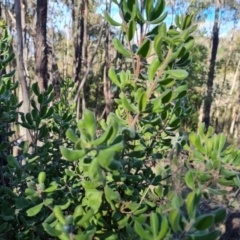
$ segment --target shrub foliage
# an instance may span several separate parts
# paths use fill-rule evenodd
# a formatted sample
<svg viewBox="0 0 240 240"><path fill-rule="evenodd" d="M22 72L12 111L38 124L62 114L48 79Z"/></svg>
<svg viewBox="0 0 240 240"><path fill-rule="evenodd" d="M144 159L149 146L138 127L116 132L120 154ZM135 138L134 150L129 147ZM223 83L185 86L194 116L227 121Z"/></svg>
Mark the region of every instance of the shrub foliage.
<svg viewBox="0 0 240 240"><path fill-rule="evenodd" d="M186 107L185 95L187 86L184 80L189 74L183 69L191 62L189 52L194 45L194 39L191 35L196 27L192 25L193 16L176 16L175 25L167 28L167 24L163 22L166 16L164 0L155 4L151 1L146 1L142 12L137 1L123 0L119 3L115 0L122 17L122 22L118 23L105 12L105 18L111 25L121 27L127 43L125 47L118 39L113 39L113 45L125 58L128 68L124 70L109 68L109 79L119 94L114 100L117 104L117 109L104 120L98 121L91 110L85 110L81 120L75 123L75 105L71 102L75 84L67 78L61 85L62 97L61 101L54 101L53 87L49 86L47 92L41 93L36 83L32 85L33 98L38 100L31 100L31 112L24 114L18 111L19 105L14 91L18 85L12 83L13 72L3 75L0 84L0 134L5 137L13 134L8 126L12 124L18 124L28 129L32 137L32 143L21 142L19 156L15 157L9 154L10 144L7 140L2 140L0 147L1 164L0 239L60 239L64 240L105 239L205 239L217 239L220 233L215 227L225 219L226 211L223 207L206 214L201 214L198 207L201 199L226 194L225 186L240 187L240 181L238 176L239 152L232 147L225 147L226 138L223 134L215 135L212 128L205 129L203 124L197 133L184 134L179 131L181 121L190 114L191 109ZM1 42L2 57L0 67L4 70L14 56L9 50L10 37L3 23L4 32ZM138 46L133 42L140 41ZM136 38L140 33L141 39ZM17 120L20 115L21 122ZM150 55L152 60L148 61Z"/></svg>

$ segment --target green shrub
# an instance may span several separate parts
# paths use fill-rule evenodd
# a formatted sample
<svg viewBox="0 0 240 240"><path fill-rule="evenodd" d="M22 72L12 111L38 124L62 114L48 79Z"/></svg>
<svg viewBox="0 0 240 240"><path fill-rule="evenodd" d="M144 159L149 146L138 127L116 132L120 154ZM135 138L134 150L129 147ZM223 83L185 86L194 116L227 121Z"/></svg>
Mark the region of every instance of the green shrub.
<svg viewBox="0 0 240 240"><path fill-rule="evenodd" d="M211 127L206 132L203 124L197 134L193 133L187 136L178 132L181 120L189 115L191 109L186 109L183 100L186 93L186 84L184 80L189 74L180 68L189 63L189 50L194 46L194 40L191 34L196 28L191 25L192 16L176 16L176 26L172 26L168 29L163 21L166 16L164 12L165 2L160 0L153 8L152 1L146 1L145 10L146 16L141 14L137 3L123 0L119 5L123 18L122 23L117 23L105 12L105 16L110 24L123 27L128 47L122 45L117 39L112 40L115 48L125 56L130 65L129 69L118 72L112 67L109 71L109 78L121 93L115 100L118 106L115 112L111 113L106 120L97 121L92 111L86 109L80 121L75 123L74 104L69 105L72 96L65 98L49 107L49 103L53 101L52 86L44 93L40 93L37 84L33 84L32 89L38 100L39 110L36 106L36 102L31 101L32 111L25 115L21 113L21 125L28 129L35 140L30 145L34 150L29 153L27 143L22 143L22 152L25 164L20 164L16 158L6 153L6 148L0 149L8 164L2 167L4 179L8 182L8 186L1 186L0 239L61 239L65 240L78 239L202 239L217 239L220 233L215 227L226 218L226 210L222 208L208 214L201 214L198 207L202 197L208 198L214 195L227 193L219 186L240 186L237 169L239 164L239 152L231 147L224 149L225 139L224 134L214 135ZM139 25L144 29L141 44L138 48L131 45L131 41L139 32ZM1 99L6 95L6 91L11 94L11 82L1 81ZM62 91L66 92L73 84L69 79L63 83ZM16 100L9 106L16 121ZM6 114L12 113L3 100L1 103ZM147 64L146 58L154 52L154 58L151 63ZM187 156L181 160L180 154L183 150Z"/></svg>

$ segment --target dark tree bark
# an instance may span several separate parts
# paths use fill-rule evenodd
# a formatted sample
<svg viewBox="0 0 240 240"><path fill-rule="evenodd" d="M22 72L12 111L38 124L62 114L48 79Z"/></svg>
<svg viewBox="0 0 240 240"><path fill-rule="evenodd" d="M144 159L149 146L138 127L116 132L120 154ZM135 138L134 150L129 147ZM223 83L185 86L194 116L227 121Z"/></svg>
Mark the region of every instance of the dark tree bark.
<svg viewBox="0 0 240 240"><path fill-rule="evenodd" d="M80 1L75 2L75 0L72 0L71 8L72 12L72 21L73 41L73 48L74 53L73 62L73 78L78 85L79 82L82 65L82 48L83 44L84 28L84 21L82 5Z"/></svg>
<svg viewBox="0 0 240 240"><path fill-rule="evenodd" d="M84 24L83 7L81 1L76 0L72 0L71 2L72 22L73 46L73 55L74 53L73 60L73 68L72 75L75 82L76 89L79 87L80 83L80 77L82 66L82 58L83 54L82 50L83 44L84 28ZM78 97L76 101L77 102L77 106L76 111L77 111L77 115L76 119L78 120L79 118L80 102L80 98Z"/></svg>
<svg viewBox="0 0 240 240"><path fill-rule="evenodd" d="M111 82L108 79L108 71L110 67L110 47L111 49L110 42L110 32L109 25L107 25L105 31L106 36L105 45L105 59L104 74L103 79L104 77L104 91L105 109L105 115L106 117L110 114L111 110L111 94L110 90L111 86ZM106 3L106 11L109 12L111 8L111 1L108 3Z"/></svg>
<svg viewBox="0 0 240 240"><path fill-rule="evenodd" d="M209 70L208 74L207 85L207 95L204 102L204 106L203 121L205 124L206 128L209 127L210 123L210 117L212 101L212 95L214 79L215 72L216 58L218 49L219 39L219 19L220 5L219 0L215 0L215 15L213 28L212 35L212 48L210 62Z"/></svg>
<svg viewBox="0 0 240 240"><path fill-rule="evenodd" d="M46 40L47 34L47 15L48 1L46 0L37 0L37 16L35 42L35 49L36 73L36 77L40 90L43 91L47 89L48 83L48 79L47 68L48 64L47 53L47 44Z"/></svg>

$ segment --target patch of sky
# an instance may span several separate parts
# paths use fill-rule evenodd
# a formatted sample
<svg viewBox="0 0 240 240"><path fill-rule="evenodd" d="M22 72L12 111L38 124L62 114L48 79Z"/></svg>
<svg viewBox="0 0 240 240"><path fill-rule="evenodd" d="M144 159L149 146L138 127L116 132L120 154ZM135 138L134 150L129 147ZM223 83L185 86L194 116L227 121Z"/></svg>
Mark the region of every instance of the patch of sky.
<svg viewBox="0 0 240 240"><path fill-rule="evenodd" d="M228 36L229 31L236 29L240 29L240 23L239 19L233 19L234 11L221 9L220 28L220 37L224 37ZM70 26L71 22L71 13L69 8L63 3L59 2L50 1L51 6L50 7L54 10L58 9L60 15L54 17L55 21L53 22L62 30L66 29L66 26ZM212 32L212 29L214 21L214 7L210 7L203 11L198 14L199 16L201 13L201 18L198 19L199 30L201 31L203 35L210 36ZM185 5L181 4L181 6L175 7L174 12L171 6L166 6L166 11L168 11L168 15L165 21L169 27L174 22L175 14L184 13L188 10L189 5L185 4ZM119 10L116 4L112 2L111 9L111 17L116 21L121 22L121 18L119 14ZM106 10L106 4L102 3L96 8L96 13L101 14Z"/></svg>

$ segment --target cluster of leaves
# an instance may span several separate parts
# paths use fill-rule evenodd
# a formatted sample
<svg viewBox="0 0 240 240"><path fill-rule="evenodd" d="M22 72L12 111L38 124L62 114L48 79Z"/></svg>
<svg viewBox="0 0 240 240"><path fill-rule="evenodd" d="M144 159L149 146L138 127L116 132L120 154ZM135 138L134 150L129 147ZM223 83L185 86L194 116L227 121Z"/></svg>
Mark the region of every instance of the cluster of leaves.
<svg viewBox="0 0 240 240"><path fill-rule="evenodd" d="M1 165L5 163L3 161L6 156L5 153L11 145L7 142L7 138L12 136L13 132L8 132L9 124L16 122L17 113L17 109L21 106L21 103L19 104L16 96L12 92L18 87L18 83L11 84L11 77L14 75L15 71L9 72L11 73L6 73L6 67L9 63L14 57L14 53L9 53L10 48L9 45L12 40L12 37L8 35L8 32L5 25L5 21L0 21L0 25L2 32L0 43L0 69L1 77L0 82L1 86L0 91L0 133L1 131L0 140L1 138L0 147L0 151Z"/></svg>
<svg viewBox="0 0 240 240"><path fill-rule="evenodd" d="M190 58L189 52L195 43L191 33L196 29L192 24L192 16L176 16L176 25L168 29L163 21L166 16L164 12L165 2L159 0L157 4L147 0L144 6L146 17L141 12L137 1L124 1L119 2L115 1L121 11L122 23L115 22L106 12L105 17L110 24L122 27L128 44L128 48L116 39L112 40L116 48L132 64L132 68L117 73L113 67L109 69L109 78L120 91L119 98L115 98L118 108L105 120L97 121L92 111L85 110L81 120L76 124L74 120L74 104L69 104L71 96L65 97L58 103L53 103L52 86L44 93L40 93L37 84L33 84L32 89L38 101L31 100L32 111L26 114L21 113L21 125L29 130L33 139L30 145L22 143L23 162L20 162L3 148L1 153L8 163L1 166L3 179L8 183L0 188L1 194L0 239L59 239L66 240L77 239L177 239L217 239L220 232L213 228L226 217L226 210L222 208L207 214L201 214L198 207L202 197L208 198L215 194L225 194L224 189L220 189L218 185L239 187L238 169L239 152L232 148L224 149L225 141L224 135L213 135L210 127L206 133L203 124L198 134L192 133L187 137L177 132L183 118L189 115L191 109L186 107L183 100L186 94L187 86L184 80L188 74L182 67L189 64ZM16 100L10 103L10 111L7 107L7 101L0 102L4 107L0 117L15 111L11 121L16 121ZM140 27L146 27L143 40L138 47L132 43ZM11 94L12 82L1 81L1 100L7 90ZM72 81L66 80L61 87L63 93L74 91ZM183 148L188 157L183 161L177 157ZM154 60L149 64L143 59L154 53ZM179 181L181 188L176 188L175 178ZM171 161L167 160L171 150L173 154ZM138 73L136 66L140 67L144 70ZM198 164L204 167L204 171L200 170ZM186 196L182 193L183 189L187 192ZM6 130L1 130L1 135Z"/></svg>
<svg viewBox="0 0 240 240"><path fill-rule="evenodd" d="M18 100L16 96L11 92L16 89L18 85L17 83L13 84L11 82L11 78L14 74L15 70L6 74L6 67L10 61L14 59L14 53L10 53L10 49L9 45L12 40L12 37L8 35L8 32L5 25L5 21L1 21L0 24L1 29L0 50L1 54L0 59L0 71L1 75L0 84L0 168L1 182L2 186L6 185L4 178L5 170L4 172L3 166L7 163L6 160L11 145L8 140L14 133L13 131L9 131L11 123L15 123L17 119L17 110L21 105L21 103L18 104ZM19 177L20 171L19 166L16 170L16 173Z"/></svg>
<svg viewBox="0 0 240 240"><path fill-rule="evenodd" d="M206 198L209 198L210 193L221 195L227 194L227 191L219 188L226 186L240 187L240 182L238 174L240 165L240 151L235 149L231 146L225 147L226 143L226 139L225 134L213 135L213 128L209 127L207 132L208 133L204 134L204 124L202 124L199 129L198 134L192 132L189 136L190 146L186 145L185 148L190 154L187 163L189 170L185 176L186 182L189 188L194 189L197 185L197 187L201 188L204 193ZM194 160L195 169L193 169L190 162ZM211 186L215 186L217 185L220 187L216 189L212 189Z"/></svg>
<svg viewBox="0 0 240 240"><path fill-rule="evenodd" d="M1 185L0 191L1 193L0 206L1 204L0 227L0 239L44 239L48 235L44 233L42 222L51 214L50 205L55 201L66 206L70 206L70 199L65 198L68 191L67 186L58 194L56 191L62 180L63 172L71 166L65 161L61 159L61 154L58 147L65 143L70 147L72 145L65 140L65 132L70 127L75 126L75 108L74 104L70 102L73 93L69 90L74 87L74 81L67 79L61 84L62 97L61 101L53 103L54 96L51 84L46 92L40 93L37 83L32 85L33 98L38 100L31 100L32 111L26 114L17 111L22 103L18 104L18 100L14 91L18 87L18 83L13 84L11 78L14 74L14 71L1 75L0 90L0 117L1 121L0 126L0 137L1 135L0 150L1 163L0 167ZM15 157L9 154L13 144L10 144L8 139L14 134L14 131L10 131L10 124L19 124L28 130L32 139L31 143L27 142L21 142L20 147L19 156ZM2 31L1 46L1 71L4 72L8 64L14 58L14 54L10 52L10 46L11 38L9 35L4 22L1 22ZM43 185L41 179L42 175L48 175L48 179ZM42 208L42 212L37 216L34 215ZM45 199L44 194L54 197ZM50 102L52 106L49 107Z"/></svg>
<svg viewBox="0 0 240 240"><path fill-rule="evenodd" d="M2 175L1 181L2 185L1 190L2 197L0 202L2 211L1 214L1 232L4 239L8 238L25 239L41 239L45 236L42 223L51 212L49 206L55 202L69 207L70 199L65 198L68 191L67 186L63 187L61 192L57 192L59 186L65 181L67 176L62 179L63 173L72 166L61 158L59 147L64 143L70 147L72 145L65 140L65 131L74 124L73 106L65 105L63 101L56 103L50 108L46 107L53 97L51 85L44 94L40 94L37 84L33 84L32 89L38 99L39 108L37 108L34 100L31 101L32 111L25 115L20 112L21 120L20 124L28 129L32 137L32 141L30 145L26 142L22 142L20 145L21 150L20 157L16 158L4 151L3 159L6 163L1 165ZM41 177L48 174L48 180L43 184ZM62 90L66 91L69 85L64 82ZM10 108L14 109L16 115L17 111L10 101ZM42 213L37 216L34 215L42 209ZM2 84L1 89L6 88L6 84ZM15 116L14 122L17 123ZM10 111L5 112L10 114ZM4 130L1 134L5 133Z"/></svg>

